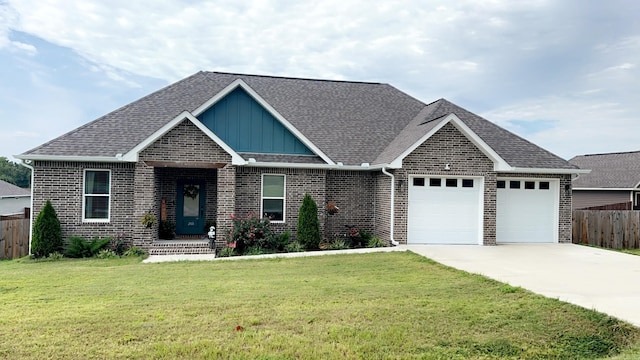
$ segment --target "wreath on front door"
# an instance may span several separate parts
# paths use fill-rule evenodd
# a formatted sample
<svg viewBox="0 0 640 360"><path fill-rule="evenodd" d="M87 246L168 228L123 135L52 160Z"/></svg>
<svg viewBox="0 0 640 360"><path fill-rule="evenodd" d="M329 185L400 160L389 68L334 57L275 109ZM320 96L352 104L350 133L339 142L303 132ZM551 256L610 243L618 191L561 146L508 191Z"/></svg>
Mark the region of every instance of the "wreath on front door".
<svg viewBox="0 0 640 360"><path fill-rule="evenodd" d="M199 192L199 187L195 185L191 184L189 184L184 186L183 193L184 196L194 199L198 196Z"/></svg>

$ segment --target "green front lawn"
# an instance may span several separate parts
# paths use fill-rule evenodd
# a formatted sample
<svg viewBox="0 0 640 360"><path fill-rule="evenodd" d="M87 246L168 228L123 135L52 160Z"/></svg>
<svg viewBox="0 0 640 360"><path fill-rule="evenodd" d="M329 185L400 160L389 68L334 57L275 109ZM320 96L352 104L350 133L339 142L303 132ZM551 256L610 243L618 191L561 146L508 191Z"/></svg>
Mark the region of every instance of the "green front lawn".
<svg viewBox="0 0 640 360"><path fill-rule="evenodd" d="M602 314L532 294L524 290L442 266L420 256L408 252L326 256L288 259L142 264L136 259L100 260L66 260L54 262L12 261L0 262L0 358L167 358L302 359L385 359L584 358L602 357L620 352L631 358L640 354L640 330Z"/></svg>
<svg viewBox="0 0 640 360"><path fill-rule="evenodd" d="M623 249L625 250L620 250L623 252L636 255L640 255L640 249Z"/></svg>

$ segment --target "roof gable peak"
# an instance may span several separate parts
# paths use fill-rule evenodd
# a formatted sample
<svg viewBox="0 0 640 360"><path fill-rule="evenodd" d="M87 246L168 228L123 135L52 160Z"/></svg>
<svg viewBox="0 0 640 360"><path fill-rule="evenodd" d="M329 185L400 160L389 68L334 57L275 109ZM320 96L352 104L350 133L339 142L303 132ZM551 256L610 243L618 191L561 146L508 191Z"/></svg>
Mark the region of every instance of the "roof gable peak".
<svg viewBox="0 0 640 360"><path fill-rule="evenodd" d="M195 117L199 116L214 105L238 88L243 90L278 121L316 155L323 159L328 164L334 165L336 163L330 158L313 143L296 128L270 104L243 80L241 78L237 78L216 94L193 111L192 113Z"/></svg>

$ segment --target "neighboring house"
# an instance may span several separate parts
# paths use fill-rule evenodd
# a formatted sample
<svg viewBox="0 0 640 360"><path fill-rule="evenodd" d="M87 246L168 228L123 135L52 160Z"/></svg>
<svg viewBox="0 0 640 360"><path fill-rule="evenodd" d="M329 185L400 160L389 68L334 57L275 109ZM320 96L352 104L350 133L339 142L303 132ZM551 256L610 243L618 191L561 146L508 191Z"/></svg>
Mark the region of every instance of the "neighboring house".
<svg viewBox="0 0 640 360"><path fill-rule="evenodd" d="M232 225L231 215L263 214L271 218L275 231L290 230L295 237L299 208L305 193L310 193L318 204L322 234L328 238L344 232L345 224L367 229L391 243L490 244L505 242L571 242L571 176L581 172L576 166L470 112L443 99L426 104L387 84L358 82L317 80L209 72L199 72L97 119L17 157L34 168L33 197L36 212L49 198L57 210L65 236L111 236L125 231L135 245L150 249L163 245L158 240L158 224L146 229L138 220L148 213L176 222L178 236L200 235L207 221L217 222L217 247L221 247ZM330 216L323 211L328 201L335 201L341 212Z"/></svg>
<svg viewBox="0 0 640 360"><path fill-rule="evenodd" d="M626 203L629 210L640 210L640 151L625 152L598 154L591 154L576 156L568 161L581 168L591 169L591 173L579 175L573 182L573 209L579 209Z"/></svg>
<svg viewBox="0 0 640 360"><path fill-rule="evenodd" d="M0 179L0 217L23 215L25 214L25 208L30 208L31 198L31 190L22 188L4 181Z"/></svg>

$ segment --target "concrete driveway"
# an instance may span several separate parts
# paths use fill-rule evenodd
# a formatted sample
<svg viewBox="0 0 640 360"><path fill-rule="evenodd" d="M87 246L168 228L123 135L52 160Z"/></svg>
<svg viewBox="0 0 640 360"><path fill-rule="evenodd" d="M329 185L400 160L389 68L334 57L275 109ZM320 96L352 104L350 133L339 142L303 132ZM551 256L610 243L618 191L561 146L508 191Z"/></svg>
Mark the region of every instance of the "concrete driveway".
<svg viewBox="0 0 640 360"><path fill-rule="evenodd" d="M554 298L611 315L640 327L640 256L631 255L605 250L570 244L510 244L497 246L457 245L408 245L403 247L434 260L445 265L473 273L481 274L499 281L524 288L547 297Z"/></svg>

